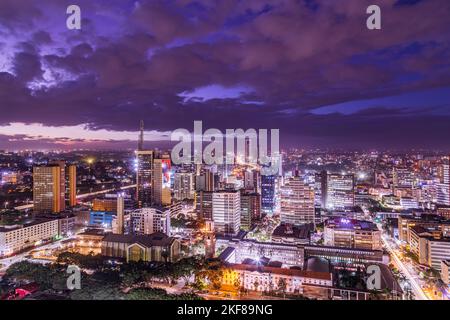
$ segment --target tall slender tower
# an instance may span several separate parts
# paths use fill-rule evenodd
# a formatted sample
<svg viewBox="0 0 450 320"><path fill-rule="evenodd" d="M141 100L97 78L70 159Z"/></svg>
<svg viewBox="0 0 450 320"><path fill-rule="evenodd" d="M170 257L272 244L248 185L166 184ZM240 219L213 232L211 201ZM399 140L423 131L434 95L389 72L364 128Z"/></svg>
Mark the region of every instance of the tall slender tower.
<svg viewBox="0 0 450 320"><path fill-rule="evenodd" d="M140 122L140 132L138 145L138 149L139 151L143 150L144 140L144 122L142 119Z"/></svg>

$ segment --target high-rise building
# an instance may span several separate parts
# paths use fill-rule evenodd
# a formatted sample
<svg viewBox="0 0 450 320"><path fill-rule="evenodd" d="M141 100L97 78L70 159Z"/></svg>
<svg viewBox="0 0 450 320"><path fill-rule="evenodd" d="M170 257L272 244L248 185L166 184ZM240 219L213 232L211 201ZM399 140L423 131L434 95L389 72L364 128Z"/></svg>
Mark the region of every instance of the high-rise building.
<svg viewBox="0 0 450 320"><path fill-rule="evenodd" d="M65 163L62 161L58 161L45 166L38 166L33 168L33 204L35 212L49 212L58 213L65 210Z"/></svg>
<svg viewBox="0 0 450 320"><path fill-rule="evenodd" d="M73 207L77 205L77 197L76 199L77 191L77 169L76 165L71 165L69 166L68 167L68 188L67 188L69 204L70 207Z"/></svg>
<svg viewBox="0 0 450 320"><path fill-rule="evenodd" d="M275 193L276 177L273 175L261 175L261 209L263 213L268 214L273 214L276 204L275 197Z"/></svg>
<svg viewBox="0 0 450 320"><path fill-rule="evenodd" d="M324 208L326 206L327 186L327 171L324 170L319 173L315 174L314 188L315 196L315 206L318 207Z"/></svg>
<svg viewBox="0 0 450 320"><path fill-rule="evenodd" d="M197 200L197 210L200 218L210 220L214 219L213 218L213 191L201 191L198 193Z"/></svg>
<svg viewBox="0 0 450 320"><path fill-rule="evenodd" d="M124 226L125 216L124 218L125 212L125 208L124 199L123 195L120 195L120 193L117 197L117 216L116 229L114 233L119 234L124 234Z"/></svg>
<svg viewBox="0 0 450 320"><path fill-rule="evenodd" d="M450 166L448 163L444 163L438 167L438 176L439 182L435 184L436 196L436 204L450 206Z"/></svg>
<svg viewBox="0 0 450 320"><path fill-rule="evenodd" d="M153 184L153 167L154 151L150 150L139 150L136 152L137 160L137 177L136 181L137 185L137 201L139 207L143 207L152 205L153 193L152 182Z"/></svg>
<svg viewBox="0 0 450 320"><path fill-rule="evenodd" d="M214 191L215 189L215 177L214 173L210 170L209 169L205 169L197 175L195 177L195 190L198 191Z"/></svg>
<svg viewBox="0 0 450 320"><path fill-rule="evenodd" d="M240 199L241 207L241 228L244 230L249 230L255 221L261 220L261 196L257 193L250 193L245 191L241 193L241 201Z"/></svg>
<svg viewBox="0 0 450 320"><path fill-rule="evenodd" d="M229 235L235 235L239 232L241 219L240 191L219 191L212 194L212 212L215 231L220 234Z"/></svg>
<svg viewBox="0 0 450 320"><path fill-rule="evenodd" d="M315 219L314 191L310 186L306 185L300 177L296 176L290 178L281 189L281 222L286 224L299 225L309 223L314 223Z"/></svg>
<svg viewBox="0 0 450 320"><path fill-rule="evenodd" d="M327 209L336 210L343 210L352 209L354 206L354 174L329 174L327 178L326 206Z"/></svg>
<svg viewBox="0 0 450 320"><path fill-rule="evenodd" d="M194 199L194 174L190 172L176 172L174 175L174 198L177 200Z"/></svg>
<svg viewBox="0 0 450 320"><path fill-rule="evenodd" d="M152 207L147 207L136 210L131 213L131 218L132 234L144 235L143 234L147 235L152 234L156 232L160 232L170 236L171 227L170 222L170 210L159 208Z"/></svg>

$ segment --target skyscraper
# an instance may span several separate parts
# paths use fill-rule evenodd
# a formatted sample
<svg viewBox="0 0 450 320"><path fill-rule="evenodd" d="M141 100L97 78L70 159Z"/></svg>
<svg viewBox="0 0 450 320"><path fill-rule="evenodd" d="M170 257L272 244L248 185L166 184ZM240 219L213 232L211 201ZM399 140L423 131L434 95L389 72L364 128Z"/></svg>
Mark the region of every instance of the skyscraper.
<svg viewBox="0 0 450 320"><path fill-rule="evenodd" d="M69 166L68 167L68 186L67 190L68 194L69 206L72 207L77 205L77 201L76 197L77 191L77 169L76 165L71 165Z"/></svg>
<svg viewBox="0 0 450 320"><path fill-rule="evenodd" d="M193 199L194 197L194 174L190 172L176 172L174 175L174 198L177 200Z"/></svg>
<svg viewBox="0 0 450 320"><path fill-rule="evenodd" d="M245 192L241 192L241 228L245 230L249 230L254 222L261 219L261 196L257 193L247 192L243 191Z"/></svg>
<svg viewBox="0 0 450 320"><path fill-rule="evenodd" d="M237 191L219 191L212 194L212 212L215 231L220 234L229 235L235 235L239 232L241 220L241 216L240 193Z"/></svg>
<svg viewBox="0 0 450 320"><path fill-rule="evenodd" d="M276 203L275 202L275 191L276 177L273 175L261 175L261 209L263 213L268 214L273 214L275 207Z"/></svg>
<svg viewBox="0 0 450 320"><path fill-rule="evenodd" d="M327 180L326 205L327 209L341 210L352 209L354 206L354 174L329 174Z"/></svg>
<svg viewBox="0 0 450 320"><path fill-rule="evenodd" d="M150 150L139 150L136 152L137 160L137 176L136 180L137 188L137 201L140 208L152 205L153 194L153 190L152 186L153 182L153 167L154 151Z"/></svg>
<svg viewBox="0 0 450 320"><path fill-rule="evenodd" d="M450 206L450 166L448 162L445 162L438 167L438 180L439 178L438 184L437 182L435 186L436 192L436 203L439 205L443 205Z"/></svg>
<svg viewBox="0 0 450 320"><path fill-rule="evenodd" d="M33 204L35 212L49 212L58 213L65 210L65 163L62 161L57 161L45 166L38 166L33 168Z"/></svg>
<svg viewBox="0 0 450 320"><path fill-rule="evenodd" d="M281 222L294 225L306 224L307 223L314 223L315 219L314 194L314 190L309 186L304 183L300 177L297 176L291 177L281 189Z"/></svg>

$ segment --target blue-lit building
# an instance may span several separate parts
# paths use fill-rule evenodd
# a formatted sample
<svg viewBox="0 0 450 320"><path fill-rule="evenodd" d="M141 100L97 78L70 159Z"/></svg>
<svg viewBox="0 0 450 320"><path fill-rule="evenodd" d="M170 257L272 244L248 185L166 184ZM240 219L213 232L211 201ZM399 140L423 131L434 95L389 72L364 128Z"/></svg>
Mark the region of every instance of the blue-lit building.
<svg viewBox="0 0 450 320"><path fill-rule="evenodd" d="M273 175L261 175L261 211L266 214L273 214L276 205L275 194L276 177Z"/></svg>
<svg viewBox="0 0 450 320"><path fill-rule="evenodd" d="M105 228L110 229L112 228L112 223L114 216L115 218L116 213L112 212L102 211L91 211L90 214L90 218L89 225L92 226L96 226Z"/></svg>

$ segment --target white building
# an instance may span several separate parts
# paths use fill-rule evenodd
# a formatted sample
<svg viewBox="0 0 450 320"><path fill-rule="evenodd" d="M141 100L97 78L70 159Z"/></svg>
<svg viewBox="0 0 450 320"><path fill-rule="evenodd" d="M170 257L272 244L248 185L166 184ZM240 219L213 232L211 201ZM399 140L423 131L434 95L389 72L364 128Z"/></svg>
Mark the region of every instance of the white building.
<svg viewBox="0 0 450 320"><path fill-rule="evenodd" d="M329 174L327 178L326 199L326 208L334 210L343 210L348 209L354 207L354 176L351 174L343 175L345 174Z"/></svg>
<svg viewBox="0 0 450 320"><path fill-rule="evenodd" d="M281 189L281 221L288 224L297 225L309 223L314 223L315 217L315 210L314 203L315 197L313 189L304 183L300 177L291 177Z"/></svg>
<svg viewBox="0 0 450 320"><path fill-rule="evenodd" d="M218 192L214 192L212 196L212 214L216 233L231 235L235 235L239 232L241 219L241 214L240 193L237 191L220 191Z"/></svg>
<svg viewBox="0 0 450 320"><path fill-rule="evenodd" d="M37 220L27 224L4 226L0 226L0 257L10 255L18 252L22 250L39 244L43 241L52 240L58 236L58 219L43 219L41 220Z"/></svg>
<svg viewBox="0 0 450 320"><path fill-rule="evenodd" d="M153 208L144 208L136 210L131 213L131 219L132 233L142 235L147 235L152 234L156 232L160 232L170 236L171 227L170 222L170 210L166 209L158 208Z"/></svg>

